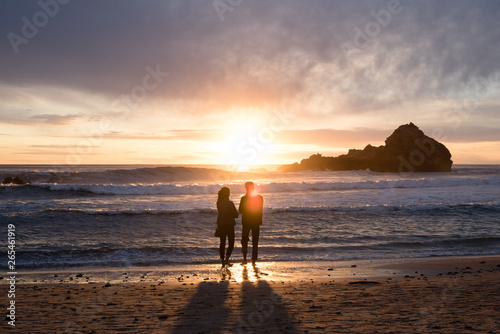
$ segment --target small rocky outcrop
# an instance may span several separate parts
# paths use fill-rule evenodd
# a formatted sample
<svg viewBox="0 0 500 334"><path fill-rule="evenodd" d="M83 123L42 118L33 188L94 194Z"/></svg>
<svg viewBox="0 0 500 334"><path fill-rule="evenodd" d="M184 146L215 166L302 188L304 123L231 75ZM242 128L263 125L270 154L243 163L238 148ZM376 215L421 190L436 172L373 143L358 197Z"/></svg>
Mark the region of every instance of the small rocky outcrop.
<svg viewBox="0 0 500 334"><path fill-rule="evenodd" d="M289 165L284 165L279 168L282 171L327 170L339 171L346 170L350 170L369 169L376 172L447 172L451 171L452 162L450 152L445 146L434 139L426 135L413 123L399 126L385 141L385 145L376 147L368 144L363 150L355 149L351 149L347 154L336 157L324 157L320 154L316 154L304 159L300 163L296 163Z"/></svg>
<svg viewBox="0 0 500 334"><path fill-rule="evenodd" d="M24 181L18 177L17 176L13 178L11 177L6 177L2 183L3 184L11 184L20 185L29 184L29 182Z"/></svg>

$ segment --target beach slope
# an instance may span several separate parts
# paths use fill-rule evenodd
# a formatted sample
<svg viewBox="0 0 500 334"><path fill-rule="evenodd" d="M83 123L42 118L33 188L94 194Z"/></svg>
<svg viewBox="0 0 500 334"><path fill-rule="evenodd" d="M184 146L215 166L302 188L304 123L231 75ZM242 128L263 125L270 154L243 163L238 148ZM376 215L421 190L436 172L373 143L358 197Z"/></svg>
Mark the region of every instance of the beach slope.
<svg viewBox="0 0 500 334"><path fill-rule="evenodd" d="M484 257L436 258L399 261L370 261L347 264L326 263L310 271L310 276L283 274L292 272L290 263L263 264L257 271L235 266L215 277L216 267L205 275L171 277L133 280L133 273L120 283L95 282L92 277L75 279L70 283L64 279L62 283L43 281L18 284L16 292L16 327L12 327L4 320L1 331L5 333L190 333L361 333L389 332L400 333L500 333L500 256ZM3 279L0 288L1 296L6 296L8 287ZM303 266L298 272L305 272Z"/></svg>

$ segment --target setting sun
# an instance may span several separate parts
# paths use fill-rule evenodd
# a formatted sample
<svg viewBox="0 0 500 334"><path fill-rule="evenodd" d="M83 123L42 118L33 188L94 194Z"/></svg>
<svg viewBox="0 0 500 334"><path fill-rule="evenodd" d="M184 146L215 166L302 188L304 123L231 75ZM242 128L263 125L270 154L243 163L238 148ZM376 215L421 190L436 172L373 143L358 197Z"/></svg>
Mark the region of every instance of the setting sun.
<svg viewBox="0 0 500 334"><path fill-rule="evenodd" d="M273 162L270 158L270 153L276 144L275 135L275 131L263 131L263 122L257 119L243 119L239 122L235 122L234 124L227 126L227 130L222 130L217 136L214 142L206 144L206 149L214 151L216 159L213 163L226 165L231 170L236 170L243 171L248 170L250 166L272 164Z"/></svg>

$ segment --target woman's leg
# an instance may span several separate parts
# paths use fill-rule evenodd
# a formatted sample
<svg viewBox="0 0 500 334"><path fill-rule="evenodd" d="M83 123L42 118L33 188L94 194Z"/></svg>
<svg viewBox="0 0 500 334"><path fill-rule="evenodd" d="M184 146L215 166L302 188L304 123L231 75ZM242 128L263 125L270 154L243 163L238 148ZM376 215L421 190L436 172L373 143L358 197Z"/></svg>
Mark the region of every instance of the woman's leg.
<svg viewBox="0 0 500 334"><path fill-rule="evenodd" d="M233 228L230 231L229 230L227 235L228 239L228 248L226 254L226 262L228 262L234 248L235 235L234 228Z"/></svg>
<svg viewBox="0 0 500 334"><path fill-rule="evenodd" d="M220 245L219 249L220 255L221 260L224 260L225 245L226 239L226 232L225 234L222 230L221 232L220 235Z"/></svg>

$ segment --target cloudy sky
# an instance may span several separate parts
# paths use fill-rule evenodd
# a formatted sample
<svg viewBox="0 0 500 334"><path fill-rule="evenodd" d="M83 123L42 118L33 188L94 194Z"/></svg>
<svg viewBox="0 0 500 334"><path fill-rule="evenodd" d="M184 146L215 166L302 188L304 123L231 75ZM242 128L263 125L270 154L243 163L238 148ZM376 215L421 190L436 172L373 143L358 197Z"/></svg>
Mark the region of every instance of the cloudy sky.
<svg viewBox="0 0 500 334"><path fill-rule="evenodd" d="M0 163L88 164L97 163L125 163L245 165L263 163L292 163L315 153L334 155L346 153L349 148L363 148L367 143L380 146L398 125L413 122L427 134L444 143L451 151L455 163L500 163L500 5L498 1L442 1L222 0L49 0L33 1L3 0L0 4Z"/></svg>

